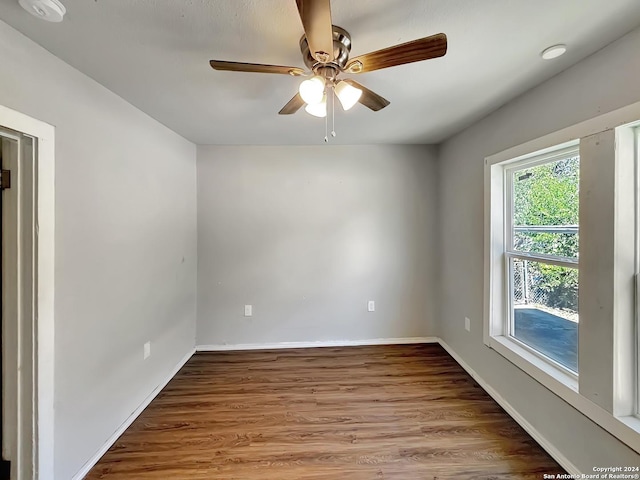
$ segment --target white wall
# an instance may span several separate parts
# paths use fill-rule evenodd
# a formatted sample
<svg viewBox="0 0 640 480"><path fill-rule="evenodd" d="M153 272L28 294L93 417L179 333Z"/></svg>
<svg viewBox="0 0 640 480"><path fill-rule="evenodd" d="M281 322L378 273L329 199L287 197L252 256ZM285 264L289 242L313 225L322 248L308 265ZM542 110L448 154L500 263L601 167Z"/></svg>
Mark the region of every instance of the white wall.
<svg viewBox="0 0 640 480"><path fill-rule="evenodd" d="M69 480L195 345L196 245L196 147L95 82L69 66L0 21L0 104L56 126L55 412L55 479ZM143 342L152 341L152 356L143 362Z"/></svg>
<svg viewBox="0 0 640 480"><path fill-rule="evenodd" d="M442 303L438 331L440 336L482 377L545 437L584 473L591 473L594 466L639 465L640 456L483 344L482 326L483 304L483 163L484 157L609 111L640 101L640 28L511 102L442 145L440 151L440 188ZM470 317L472 322L470 334L464 331L464 316Z"/></svg>
<svg viewBox="0 0 640 480"><path fill-rule="evenodd" d="M198 146L198 344L243 344L304 341L353 340L381 338L424 336L432 334L437 298L435 294L437 255L436 205L437 199L435 150L427 146L328 146L297 147ZM253 304L255 316L248 318L243 316L243 304ZM367 300L376 300L376 313L367 313Z"/></svg>

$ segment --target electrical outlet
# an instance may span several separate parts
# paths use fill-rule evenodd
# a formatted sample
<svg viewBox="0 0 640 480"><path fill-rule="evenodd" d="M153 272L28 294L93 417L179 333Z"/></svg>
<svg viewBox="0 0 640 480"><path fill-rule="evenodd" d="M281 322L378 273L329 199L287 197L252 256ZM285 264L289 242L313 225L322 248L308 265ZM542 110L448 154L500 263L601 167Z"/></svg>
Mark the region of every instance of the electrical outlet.
<svg viewBox="0 0 640 480"><path fill-rule="evenodd" d="M252 305L245 305L244 308L244 316L247 317L251 317L252 315Z"/></svg>
<svg viewBox="0 0 640 480"><path fill-rule="evenodd" d="M470 319L467 317L465 317L465 330L469 332L470 332Z"/></svg>
<svg viewBox="0 0 640 480"><path fill-rule="evenodd" d="M151 345L150 341L149 341L144 344L144 360L145 360L150 357L151 353Z"/></svg>
<svg viewBox="0 0 640 480"><path fill-rule="evenodd" d="M371 300L369 302L368 300L367 308L369 312L374 312L375 310L375 301Z"/></svg>

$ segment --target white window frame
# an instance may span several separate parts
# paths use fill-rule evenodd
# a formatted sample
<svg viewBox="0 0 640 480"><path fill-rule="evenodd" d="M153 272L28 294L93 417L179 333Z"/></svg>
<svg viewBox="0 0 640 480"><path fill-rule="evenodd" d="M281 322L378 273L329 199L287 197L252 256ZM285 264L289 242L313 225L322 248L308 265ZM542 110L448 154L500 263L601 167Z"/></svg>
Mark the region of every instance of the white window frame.
<svg viewBox="0 0 640 480"><path fill-rule="evenodd" d="M501 329L504 343L510 342L527 351L553 368L558 369L560 374L569 378L572 385L578 381L578 374L570 369L516 338L513 334L514 319L513 314L513 291L511 265L511 260L516 259L526 260L565 267L579 270L579 262L578 258L563 257L532 252L522 252L515 250L513 243L513 221L514 213L513 194L514 190L513 175L516 171L545 164L579 155L579 143L570 146L561 148L522 160L511 162L506 162L502 170L504 177L504 188L503 192L505 209L504 230L504 295L507 303L502 320L503 324Z"/></svg>
<svg viewBox="0 0 640 480"><path fill-rule="evenodd" d="M635 377L636 381L635 388L635 417L640 419L640 124L633 126L635 135L634 150L634 171L635 187L634 191L635 199L635 243L634 247L635 253L635 296L634 309L635 341Z"/></svg>
<svg viewBox="0 0 640 480"><path fill-rule="evenodd" d="M491 286L485 294L490 296L490 312L485 312L485 344L495 350L535 378L541 375L552 379L573 391L578 391L578 376L574 372L510 335L511 315L510 258L521 258L575 268L579 267L579 260L546 255L520 252L514 251L511 244L512 220L513 207L511 201L512 184L511 175L513 171L527 167L539 165L578 154L579 140L573 140L523 155L486 164L486 174L489 178L490 188L490 200L493 204L490 225L491 234L489 240L491 269L489 282Z"/></svg>
<svg viewBox="0 0 640 480"><path fill-rule="evenodd" d="M628 244L629 231L636 232L635 218L640 214L640 202L632 208L634 215L630 220L628 207L623 213L623 221L616 219L613 230L602 229L598 219L606 212L608 219L612 218L609 211L614 201L628 204L629 188L635 178L629 170L630 152L637 155L633 127L640 125L640 101L496 153L485 158L484 223L484 308L483 337L485 345L516 366L635 451L640 453L640 416L636 416L636 405L640 406L640 364L640 320L636 319L634 295L640 296L640 285L627 287L626 277L640 272L640 226L635 235L636 244ZM617 164L623 159L621 169L611 176L611 170L601 170L609 176L603 180L619 182L623 188L614 192L615 200L609 196L595 218L589 216L592 226L580 221L580 351L586 354L594 348L599 350L598 362L603 353L608 364L606 369L583 368L584 359L581 354L580 382L500 334L500 320L507 306L504 293L504 233L503 168L511 163L527 159L566 147L574 146L587 140L586 147L590 153L587 164L581 148L581 188L585 171L600 190L603 184L599 175L602 166ZM598 317L615 342L600 345L592 343L601 340L600 336L586 335L587 342L582 341L587 312L594 318L593 304L589 311L582 309L582 300L596 298L592 295L583 295L583 289L592 294L602 287L602 281L586 268L602 268L587 260L590 255L583 255L583 247L589 246L591 257L600 243L593 241L594 221L597 229L608 234L605 245L608 250L607 265L613 266L604 287L615 286L599 293L609 297L608 315ZM629 249L636 249L637 264L628 265ZM603 148L601 140L607 144L608 151L594 154L594 149ZM589 206L593 209L595 198L584 196ZM591 209L583 207L581 197L581 215ZM583 283L583 273L590 281ZM640 165L635 171L640 177ZM591 243L585 241L588 232Z"/></svg>

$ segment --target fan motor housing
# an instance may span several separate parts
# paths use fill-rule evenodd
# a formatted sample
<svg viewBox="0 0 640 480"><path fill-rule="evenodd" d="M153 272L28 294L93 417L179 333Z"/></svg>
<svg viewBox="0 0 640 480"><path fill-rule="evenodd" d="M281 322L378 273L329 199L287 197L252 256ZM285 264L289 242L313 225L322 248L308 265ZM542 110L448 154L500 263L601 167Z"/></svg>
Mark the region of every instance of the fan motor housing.
<svg viewBox="0 0 640 480"><path fill-rule="evenodd" d="M351 48L351 36L346 30L333 24L333 35L334 59L326 64L323 64L314 58L311 54L306 36L304 34L300 41L300 47L303 57L305 65L310 69L315 71L316 68L323 65L336 67L339 70L343 70L347 63Z"/></svg>

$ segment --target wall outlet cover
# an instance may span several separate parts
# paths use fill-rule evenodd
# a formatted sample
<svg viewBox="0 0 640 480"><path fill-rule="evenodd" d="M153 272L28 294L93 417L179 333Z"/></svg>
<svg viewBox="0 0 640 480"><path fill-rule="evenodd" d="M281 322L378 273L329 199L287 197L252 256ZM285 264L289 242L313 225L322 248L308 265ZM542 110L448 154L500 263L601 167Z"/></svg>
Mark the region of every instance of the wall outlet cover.
<svg viewBox="0 0 640 480"><path fill-rule="evenodd" d="M150 341L149 341L144 344L144 358L145 360L150 357L151 353L151 345Z"/></svg>
<svg viewBox="0 0 640 480"><path fill-rule="evenodd" d="M469 332L470 332L470 319L467 317L465 317L465 330Z"/></svg>
<svg viewBox="0 0 640 480"><path fill-rule="evenodd" d="M252 305L245 305L244 308L244 315L245 317L249 317L252 316Z"/></svg>
<svg viewBox="0 0 640 480"><path fill-rule="evenodd" d="M375 301L371 300L367 302L369 303L368 304L367 307L369 312L374 312L375 310Z"/></svg>

